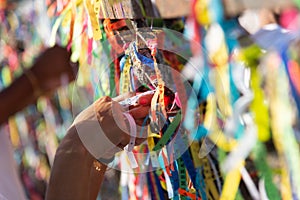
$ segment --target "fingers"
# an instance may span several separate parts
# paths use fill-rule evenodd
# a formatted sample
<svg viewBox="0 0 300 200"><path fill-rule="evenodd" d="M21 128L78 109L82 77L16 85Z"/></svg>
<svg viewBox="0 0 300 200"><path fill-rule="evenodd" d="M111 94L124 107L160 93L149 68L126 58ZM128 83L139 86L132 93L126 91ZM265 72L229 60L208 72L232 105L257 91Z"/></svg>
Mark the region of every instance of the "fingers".
<svg viewBox="0 0 300 200"><path fill-rule="evenodd" d="M113 98L113 101L119 102L131 97L133 97L135 94L135 92L129 92L124 94L123 94Z"/></svg>
<svg viewBox="0 0 300 200"><path fill-rule="evenodd" d="M99 122L102 129L111 142L116 145L122 141L124 135L127 135L124 133L126 125L124 120L123 119L123 111L118 103L111 100L111 98L106 96L99 99L95 102L94 103L94 109L96 110L97 118Z"/></svg>
<svg viewBox="0 0 300 200"><path fill-rule="evenodd" d="M151 101L153 96L153 94L147 94L149 95L145 95L139 98L138 103L139 105L146 106L150 106L151 105Z"/></svg>
<svg viewBox="0 0 300 200"><path fill-rule="evenodd" d="M138 104L139 105L130 107L129 113L133 116L134 119L138 121L141 126L143 124L140 124L140 121L145 119L144 118L148 116L150 109L151 104L151 100L153 96L153 94L148 94L150 95L147 95L140 97L138 101Z"/></svg>
<svg viewBox="0 0 300 200"><path fill-rule="evenodd" d="M79 64L78 62L74 62L70 61L70 64L71 70L69 70L70 81L71 80L75 80L75 79L77 76L79 68Z"/></svg>
<svg viewBox="0 0 300 200"><path fill-rule="evenodd" d="M136 145L139 145L146 140L147 136L148 129L147 125L148 126L150 122L150 118L147 119L148 116L150 111L151 101L153 94L148 94L150 95L145 95L139 98L138 103L138 105L131 108L130 108L129 112L133 117L134 118L137 125L138 131L136 141Z"/></svg>
<svg viewBox="0 0 300 200"><path fill-rule="evenodd" d="M129 112L135 120L139 119L143 119L148 116L150 108L150 106L137 106L129 110Z"/></svg>
<svg viewBox="0 0 300 200"><path fill-rule="evenodd" d="M131 97L135 95L134 91L111 99L110 97L104 97L96 101L94 104L96 107L98 118L102 128L112 143L116 145L116 148L110 151L113 154L121 150L129 143L131 135L125 118L124 118L123 114L125 110L118 102ZM136 145L138 145L145 141L147 137L147 126L150 122L150 119L146 119L149 114L152 96L152 94L140 97L138 101L138 105L130 107L129 112L134 119L137 127L136 140Z"/></svg>
<svg viewBox="0 0 300 200"><path fill-rule="evenodd" d="M137 125L140 126L146 126L150 124L150 118L143 118L141 119L135 119Z"/></svg>
<svg viewBox="0 0 300 200"><path fill-rule="evenodd" d="M65 58L60 60L65 60L66 67L64 72L63 70L63 73L67 73L69 78L69 81L71 81L75 80L76 77L78 72L79 67L79 63L77 62L73 62L70 60L72 52L70 51L67 50L69 49L60 46L56 44L54 47L50 48L51 51L52 49L53 54L58 55L64 56L62 57Z"/></svg>

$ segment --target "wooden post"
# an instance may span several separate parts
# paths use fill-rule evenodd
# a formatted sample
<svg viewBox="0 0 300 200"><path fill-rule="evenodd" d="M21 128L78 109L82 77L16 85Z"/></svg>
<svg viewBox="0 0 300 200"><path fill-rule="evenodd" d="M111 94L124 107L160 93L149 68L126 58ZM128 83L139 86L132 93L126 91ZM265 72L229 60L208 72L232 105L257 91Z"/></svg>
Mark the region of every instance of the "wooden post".
<svg viewBox="0 0 300 200"><path fill-rule="evenodd" d="M125 18L130 19L138 19L146 17L155 18L176 18L188 15L190 10L190 0L155 0L153 5L152 0L120 0L113 4L109 4L109 0L101 0L101 8L99 14L102 19L106 18L115 19L121 19ZM158 10L159 16L155 15L154 9Z"/></svg>
<svg viewBox="0 0 300 200"><path fill-rule="evenodd" d="M286 6L292 5L292 0L223 0L225 15L229 17L234 16L235 16L241 13L246 9L257 9L266 8L271 9L282 8Z"/></svg>

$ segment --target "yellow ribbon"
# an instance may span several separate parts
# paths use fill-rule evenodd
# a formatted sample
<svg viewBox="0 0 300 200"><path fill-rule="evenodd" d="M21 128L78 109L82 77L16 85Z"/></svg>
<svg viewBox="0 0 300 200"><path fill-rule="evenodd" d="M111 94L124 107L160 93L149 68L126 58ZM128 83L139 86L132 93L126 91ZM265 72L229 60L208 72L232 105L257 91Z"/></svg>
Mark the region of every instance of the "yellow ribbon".
<svg viewBox="0 0 300 200"><path fill-rule="evenodd" d="M253 92L254 96L253 100L250 106L250 108L254 116L254 120L257 126L258 132L258 139L263 142L268 141L270 138L269 123L269 117L268 108L266 104L265 103L265 99L266 99L263 91L261 88L261 76L257 68L258 68L258 60L261 56L262 55L262 51L258 46L254 45L250 46L250 47L243 49L240 56L241 60L245 62L247 66L249 66L251 70L251 88Z"/></svg>
<svg viewBox="0 0 300 200"><path fill-rule="evenodd" d="M123 94L130 91L132 88L131 89L130 74L130 66L131 68L130 60L128 57L125 62L125 63L122 75L123 79L122 84L122 92Z"/></svg>
<svg viewBox="0 0 300 200"><path fill-rule="evenodd" d="M237 166L227 173L224 184L220 200L234 200L238 191L239 185L241 178L241 173L240 171L244 165L244 162L242 162L237 165Z"/></svg>
<svg viewBox="0 0 300 200"><path fill-rule="evenodd" d="M93 37L94 40L98 40L102 39L102 33L101 31L99 22L97 13L95 13L94 6L92 5L90 0L84 0L86 7L88 11L89 17L90 22L92 27ZM98 3L99 5L100 0L95 0L95 4L99 6Z"/></svg>

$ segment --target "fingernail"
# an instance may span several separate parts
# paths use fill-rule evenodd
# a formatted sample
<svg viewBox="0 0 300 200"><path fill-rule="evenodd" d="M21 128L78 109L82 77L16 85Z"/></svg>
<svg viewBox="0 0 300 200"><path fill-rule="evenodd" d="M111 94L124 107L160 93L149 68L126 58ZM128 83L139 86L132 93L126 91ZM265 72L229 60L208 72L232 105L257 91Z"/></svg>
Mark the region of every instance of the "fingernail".
<svg viewBox="0 0 300 200"><path fill-rule="evenodd" d="M142 105L147 105L148 103L147 99L143 98L140 98L139 100L139 104Z"/></svg>

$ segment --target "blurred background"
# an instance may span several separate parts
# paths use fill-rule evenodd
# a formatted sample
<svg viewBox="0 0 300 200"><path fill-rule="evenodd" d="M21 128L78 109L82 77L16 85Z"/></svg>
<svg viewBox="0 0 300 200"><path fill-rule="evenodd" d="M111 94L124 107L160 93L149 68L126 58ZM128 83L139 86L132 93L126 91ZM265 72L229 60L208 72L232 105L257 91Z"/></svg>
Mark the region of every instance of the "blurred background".
<svg viewBox="0 0 300 200"><path fill-rule="evenodd" d="M282 167L278 163L279 157L283 155L290 177L295 174L290 159L298 163L300 137L299 130L299 119L300 69L300 47L298 42L300 26L300 1L277 1L273 0L261 1L225 0L221 1L187 0L176 1L176 5L170 1L141 1L124 1L122 10L131 10L124 15L118 8L122 3L121 1L103 1L101 11L99 15L100 22L105 18L141 18L146 16L149 21L148 25L158 25L180 31L189 38L195 39L200 43L206 43L206 49L217 52L218 43L217 38L223 37L226 45L228 61L235 51L230 48L234 42L239 42L239 49L249 47L249 41L254 42L259 45L265 57L257 60L252 50L243 51L244 61L251 66L255 59L257 70L250 72L260 74L260 80L254 88L254 95L262 95L259 104L263 103L267 104L266 113L257 105L252 107L257 119L260 112L262 117L254 123L267 123L269 136L261 140L269 152L268 162L272 169L273 174L272 178L278 190L282 187L281 183ZM88 19L89 15L82 1L60 0L0 0L0 91L4 90L26 70L31 67L41 52L55 44L66 47L72 51L71 60L79 63L79 72L76 81L69 84L62 82L62 86L49 96L42 96L34 103L10 117L7 123L2 124L2 128L8 133L14 150L14 158L18 167L18 172L28 199L39 200L44 198L51 167L57 147L77 113L84 108L82 102L78 103L73 93L75 88L82 96L86 96L85 105L104 95L111 95L109 72L100 79L102 85L99 89L99 82L94 81L93 74L105 72L109 61L104 61L101 55L105 54L106 48L99 45L94 48L90 46L95 38L91 37L91 31ZM112 169L107 172L101 192L102 199L119 199L124 196L118 187L120 172ZM277 82L273 84L287 84L288 92L272 93L270 85L270 73L274 73L274 77L279 77L277 73L285 73L286 77L276 79L286 82ZM282 130L275 125L283 120L277 115L290 116L291 120L287 123L288 131L284 131L280 137L273 139L275 130ZM284 70L279 72L263 66L280 65L274 61L279 57L294 63L293 67L288 67ZM292 149L288 149L288 144L283 144L284 148L281 153L275 146L277 140L284 139L287 132L291 134L285 137L291 137ZM263 26L269 24L277 24L281 26L278 34L275 29L264 29L273 31L271 35L266 32L259 32ZM289 50L286 57L279 53L274 55L270 54L283 47ZM288 103L288 113L276 113L275 109L282 111L285 107L281 108L282 103ZM239 28L233 23L222 23L230 19L239 20ZM105 39L104 27L100 24L103 36L102 40ZM280 99L280 94L287 95L288 99ZM190 75L189 69L187 65L184 74ZM264 113L272 117L264 121ZM194 55L207 56L193 51ZM247 37L237 31L247 32ZM293 152L293 157L287 156L288 152ZM294 188L292 194L300 193ZM291 179L291 188L296 187ZM211 56L223 56L217 53ZM267 11L261 13L262 8ZM223 112L223 117L228 117ZM231 27L233 31L228 31ZM250 78L252 82L256 80ZM292 195L294 199L298 198Z"/></svg>

